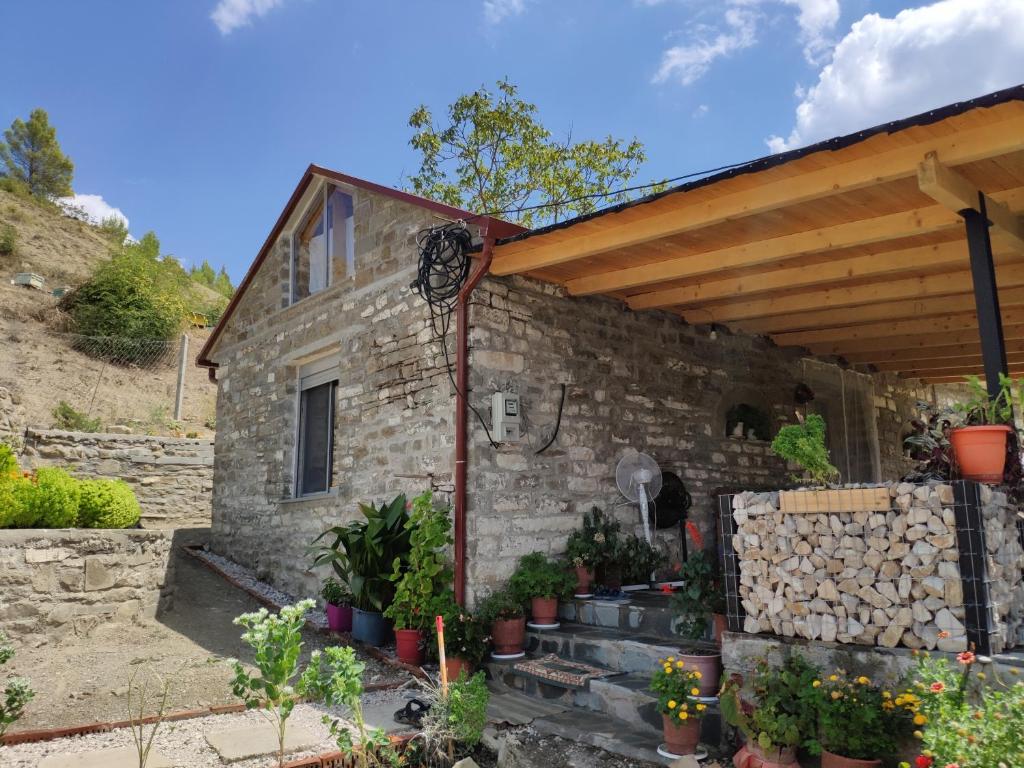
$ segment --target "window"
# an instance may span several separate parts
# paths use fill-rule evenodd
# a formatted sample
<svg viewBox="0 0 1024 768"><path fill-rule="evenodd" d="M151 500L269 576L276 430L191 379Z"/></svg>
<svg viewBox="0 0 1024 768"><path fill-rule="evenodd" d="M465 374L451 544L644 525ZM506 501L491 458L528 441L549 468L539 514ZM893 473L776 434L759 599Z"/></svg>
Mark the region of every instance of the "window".
<svg viewBox="0 0 1024 768"><path fill-rule="evenodd" d="M308 210L294 234L291 247L292 256L292 303L323 290L343 278L355 276L354 218L354 204L352 196L331 185L324 185L316 194Z"/></svg>
<svg viewBox="0 0 1024 768"><path fill-rule="evenodd" d="M337 360L314 364L320 370L310 371L311 366L304 367L300 382L296 475L296 495L301 496L329 491L332 485L334 416L334 406L337 383Z"/></svg>

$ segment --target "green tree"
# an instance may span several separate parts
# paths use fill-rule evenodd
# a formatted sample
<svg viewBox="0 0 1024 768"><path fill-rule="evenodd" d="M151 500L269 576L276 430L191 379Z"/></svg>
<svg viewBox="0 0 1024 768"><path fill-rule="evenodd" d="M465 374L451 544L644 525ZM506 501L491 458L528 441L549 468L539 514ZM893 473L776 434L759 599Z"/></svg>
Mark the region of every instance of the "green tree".
<svg viewBox="0 0 1024 768"><path fill-rule="evenodd" d="M209 287L212 287L216 278L216 273L208 261L204 259L201 265L192 267L189 273L191 278L195 281Z"/></svg>
<svg viewBox="0 0 1024 768"><path fill-rule="evenodd" d="M447 124L438 127L429 108L422 104L410 115L409 124L415 132L409 144L421 154L420 171L410 179L413 192L448 204L483 213L503 211L506 217L530 227L594 211L598 206L627 199L627 193L614 193L635 176L646 157L642 144L635 138L627 142L609 136L602 140L573 141L571 135L563 141L553 139L550 131L539 122L536 106L519 98L517 87L507 80L500 80L495 93L484 87L459 97L447 109ZM549 206L538 210L530 208L539 205Z"/></svg>
<svg viewBox="0 0 1024 768"><path fill-rule="evenodd" d="M7 175L27 185L34 196L40 198L60 197L72 194L71 185L74 167L70 158L63 154L57 141L55 128L50 125L47 112L40 107L31 112L28 123L16 118L4 135L5 142L0 142L0 160L5 165Z"/></svg>
<svg viewBox="0 0 1024 768"><path fill-rule="evenodd" d="M234 295L235 288L223 265L210 286L217 292L230 299Z"/></svg>
<svg viewBox="0 0 1024 768"><path fill-rule="evenodd" d="M100 221L98 228L101 234L109 239L117 246L122 246L125 242L129 234L127 225L124 219L113 215Z"/></svg>

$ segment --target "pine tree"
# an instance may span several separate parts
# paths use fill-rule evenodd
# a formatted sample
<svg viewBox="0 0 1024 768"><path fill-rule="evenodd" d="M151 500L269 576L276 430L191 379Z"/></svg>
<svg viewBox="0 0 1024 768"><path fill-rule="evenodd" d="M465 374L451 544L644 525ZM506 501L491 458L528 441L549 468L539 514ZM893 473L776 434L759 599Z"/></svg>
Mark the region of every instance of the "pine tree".
<svg viewBox="0 0 1024 768"><path fill-rule="evenodd" d="M211 287L216 291L229 299L234 295L235 288L223 265L213 282Z"/></svg>
<svg viewBox="0 0 1024 768"><path fill-rule="evenodd" d="M39 198L61 197L72 194L71 185L74 167L70 158L63 154L57 141L55 128L49 124L47 112L40 108L33 110L27 123L17 117L4 135L5 142L0 142L0 160L5 165L7 175L27 185L33 195Z"/></svg>

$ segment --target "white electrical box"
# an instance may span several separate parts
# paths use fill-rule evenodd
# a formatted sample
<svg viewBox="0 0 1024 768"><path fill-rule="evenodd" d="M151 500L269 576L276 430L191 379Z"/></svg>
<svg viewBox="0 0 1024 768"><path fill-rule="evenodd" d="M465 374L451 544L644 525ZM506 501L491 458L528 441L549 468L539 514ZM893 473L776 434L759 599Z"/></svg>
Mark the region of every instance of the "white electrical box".
<svg viewBox="0 0 1024 768"><path fill-rule="evenodd" d="M492 396L492 429L494 439L499 442L518 442L520 438L521 413L519 395L511 392L495 392Z"/></svg>

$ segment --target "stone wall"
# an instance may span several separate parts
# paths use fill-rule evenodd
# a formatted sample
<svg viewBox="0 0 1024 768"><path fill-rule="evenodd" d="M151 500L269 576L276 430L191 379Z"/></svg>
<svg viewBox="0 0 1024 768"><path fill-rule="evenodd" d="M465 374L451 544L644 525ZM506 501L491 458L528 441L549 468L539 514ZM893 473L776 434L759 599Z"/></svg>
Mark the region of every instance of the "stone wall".
<svg viewBox="0 0 1024 768"><path fill-rule="evenodd" d="M977 559L968 572L987 568L988 598L996 624L990 628L995 652L1014 645L1024 599L1021 550L1016 531L1016 510L1007 503L1005 494L980 485L980 508L972 512L967 502L956 500L953 485L892 483L886 486L891 502L888 511L844 511L841 506L824 513L785 513L780 510L778 493L743 492L731 498L735 532L731 539L738 570L738 597L744 613L743 631L840 643L960 651L969 645L962 566L971 556L961 548L961 541L974 542L968 537L973 513L983 520L986 564ZM864 489L848 489L850 494L861 494Z"/></svg>
<svg viewBox="0 0 1024 768"><path fill-rule="evenodd" d="M77 477L121 478L133 487L142 509L142 527L149 528L209 527L210 523L213 476L213 441L199 439L28 429L25 433L24 451L20 461L23 467L62 466Z"/></svg>
<svg viewBox="0 0 1024 768"><path fill-rule="evenodd" d="M25 427L25 413L18 395L5 387L0 387L0 441L17 446L21 445L22 433Z"/></svg>
<svg viewBox="0 0 1024 768"><path fill-rule="evenodd" d="M170 596L171 533L165 531L131 530L8 530L0 531L0 629L15 637L46 637L57 640L70 634L85 635L101 623L126 622L155 617L158 607L167 607Z"/></svg>

